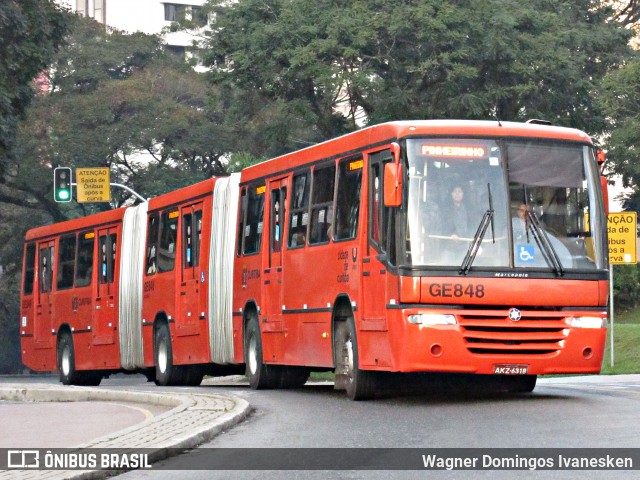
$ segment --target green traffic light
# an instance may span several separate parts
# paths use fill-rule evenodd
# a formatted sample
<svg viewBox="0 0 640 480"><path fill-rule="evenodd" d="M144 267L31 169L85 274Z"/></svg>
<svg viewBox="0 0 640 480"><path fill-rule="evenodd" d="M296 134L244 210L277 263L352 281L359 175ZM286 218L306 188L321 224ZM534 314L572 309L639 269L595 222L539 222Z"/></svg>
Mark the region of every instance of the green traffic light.
<svg viewBox="0 0 640 480"><path fill-rule="evenodd" d="M72 198L72 193L71 189L72 185L72 172L70 167L56 167L54 171L54 200L57 202L70 202Z"/></svg>

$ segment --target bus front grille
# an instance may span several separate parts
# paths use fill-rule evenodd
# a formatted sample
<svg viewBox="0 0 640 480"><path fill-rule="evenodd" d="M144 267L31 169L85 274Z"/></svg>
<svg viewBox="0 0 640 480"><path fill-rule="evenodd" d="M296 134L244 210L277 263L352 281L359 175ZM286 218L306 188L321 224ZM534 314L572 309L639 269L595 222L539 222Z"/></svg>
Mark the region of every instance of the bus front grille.
<svg viewBox="0 0 640 480"><path fill-rule="evenodd" d="M461 327L466 346L471 353L481 355L545 355L560 352L569 333L569 328L565 321L565 317L560 315L556 312L523 312L522 317L519 321L513 321L503 312L488 312L468 313L458 316L458 321Z"/></svg>

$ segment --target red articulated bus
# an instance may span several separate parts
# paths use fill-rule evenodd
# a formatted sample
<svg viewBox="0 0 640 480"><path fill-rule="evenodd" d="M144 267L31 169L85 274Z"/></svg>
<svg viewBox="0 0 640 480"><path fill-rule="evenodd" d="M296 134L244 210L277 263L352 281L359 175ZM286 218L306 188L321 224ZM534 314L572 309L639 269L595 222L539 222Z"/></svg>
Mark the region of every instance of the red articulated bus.
<svg viewBox="0 0 640 480"><path fill-rule="evenodd" d="M209 180L130 207L34 229L27 233L24 250L21 323L23 363L34 371L59 371L63 384L95 384L113 372L141 372L160 385L198 385L205 375L221 375L245 371L253 388L284 388L304 385L311 371L335 371L337 389L345 389L351 400L375 396L383 372L441 372L489 375L509 391L532 391L538 374L599 373L602 362L607 324L608 271L605 209L596 153L589 137L581 131L534 123L463 121L405 121L377 125L244 169L240 174Z"/></svg>

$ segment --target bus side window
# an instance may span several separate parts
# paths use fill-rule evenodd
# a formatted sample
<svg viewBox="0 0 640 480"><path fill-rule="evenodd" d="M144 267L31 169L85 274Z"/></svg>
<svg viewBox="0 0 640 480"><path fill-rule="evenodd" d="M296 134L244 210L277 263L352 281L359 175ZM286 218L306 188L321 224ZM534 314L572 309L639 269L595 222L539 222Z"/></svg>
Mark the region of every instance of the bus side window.
<svg viewBox="0 0 640 480"><path fill-rule="evenodd" d="M75 266L76 246L76 236L74 234L61 237L59 243L57 278L57 289L59 290L71 288L73 285Z"/></svg>
<svg viewBox="0 0 640 480"><path fill-rule="evenodd" d="M173 271L175 262L177 231L179 211L171 211L169 212L163 212L160 219L160 236L158 245L157 262L158 272L164 272Z"/></svg>
<svg viewBox="0 0 640 480"><path fill-rule="evenodd" d="M310 178L310 171L303 174L295 175L293 179L293 187L291 196L289 232L288 244L289 248L298 248L305 245L307 236L307 229L309 222L308 206L309 202Z"/></svg>
<svg viewBox="0 0 640 480"><path fill-rule="evenodd" d="M339 169L337 190L336 211L334 239L339 240L354 239L357 234L360 205L360 198L361 186L363 163L362 159L351 159L349 160L343 160L339 165Z"/></svg>
<svg viewBox="0 0 640 480"><path fill-rule="evenodd" d="M389 150L374 153L369 156L369 238L372 245L378 252L387 252L387 247L386 243L388 226L391 209L384 206L383 199L383 194L384 190L383 179L384 165L392 160L391 154Z"/></svg>
<svg viewBox="0 0 640 480"><path fill-rule="evenodd" d="M328 243L333 225L333 200L335 177L335 165L318 168L314 170L313 177L312 199L311 206L311 219L309 245Z"/></svg>
<svg viewBox="0 0 640 480"><path fill-rule="evenodd" d="M100 250L99 248L100 256L99 278L101 284L112 283L114 279L114 273L116 261L116 256L117 238L116 234L112 234L99 237Z"/></svg>
<svg viewBox="0 0 640 480"><path fill-rule="evenodd" d="M146 254L146 274L148 275L155 274L157 270L157 252L158 230L158 215L154 213L155 214L150 215L148 221L148 230Z"/></svg>
<svg viewBox="0 0 640 480"><path fill-rule="evenodd" d="M280 189L274 190L272 192L271 205L272 203L271 212L271 252L280 252L282 248L283 216L284 218L284 206L286 199L286 191L285 187Z"/></svg>
<svg viewBox="0 0 640 480"><path fill-rule="evenodd" d="M81 287L91 285L94 253L95 234L91 231L80 233L79 238L76 267L75 282L75 287Z"/></svg>
<svg viewBox="0 0 640 480"><path fill-rule="evenodd" d="M53 264L52 266L53 252L53 247L40 248L40 292L51 292L52 277L53 278L52 272Z"/></svg>
<svg viewBox="0 0 640 480"><path fill-rule="evenodd" d="M117 242L117 234L111 234L110 237L111 254L110 258L109 279L109 283L113 282L115 273L116 264Z"/></svg>
<svg viewBox="0 0 640 480"><path fill-rule="evenodd" d="M183 215L183 268L189 268L193 267L194 263L194 248L193 221L193 217L191 213Z"/></svg>
<svg viewBox="0 0 640 480"><path fill-rule="evenodd" d="M182 248L183 269L192 268L199 265L200 249L202 230L202 210L197 210L191 213L185 213L182 218L183 239Z"/></svg>
<svg viewBox="0 0 640 480"><path fill-rule="evenodd" d="M369 237L374 245L379 247L381 243L380 228L380 210L382 190L381 167L380 162L370 164L369 175L369 228L370 232Z"/></svg>
<svg viewBox="0 0 640 480"><path fill-rule="evenodd" d="M243 254L246 255L257 253L260 248L263 228L264 206L264 193L266 189L264 185L258 186L253 185L248 188L248 194L246 218L242 234L244 238L243 250Z"/></svg>
<svg viewBox="0 0 640 480"><path fill-rule="evenodd" d="M35 277L35 266L36 248L35 244L31 243L26 246L25 254L25 258L23 270L24 271L23 280L23 295L31 295L33 292Z"/></svg>
<svg viewBox="0 0 640 480"><path fill-rule="evenodd" d="M237 256L241 255L243 251L243 245L245 226L247 210L248 206L247 193L247 188L245 187L241 189L240 200L240 209L238 217L237 246Z"/></svg>
<svg viewBox="0 0 640 480"><path fill-rule="evenodd" d="M194 214L194 220L195 236L193 257L192 261L195 266L199 265L200 261L200 256L202 233L202 210L197 210Z"/></svg>

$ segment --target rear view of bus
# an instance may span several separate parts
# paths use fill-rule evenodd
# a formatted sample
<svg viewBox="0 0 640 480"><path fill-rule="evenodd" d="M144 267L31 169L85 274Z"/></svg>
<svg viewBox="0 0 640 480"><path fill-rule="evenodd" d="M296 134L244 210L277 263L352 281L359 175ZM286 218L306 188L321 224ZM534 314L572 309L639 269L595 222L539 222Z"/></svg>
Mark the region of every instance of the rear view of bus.
<svg viewBox="0 0 640 480"><path fill-rule="evenodd" d="M397 273L398 286L397 298L386 298L393 371L438 371L497 375L505 388L511 391L532 391L537 375L563 373L599 373L606 338L607 268L606 217L596 155L589 139L582 131L547 126L486 122L450 122L442 126L424 122L408 130L398 142L403 156L386 165L384 205L372 215L380 230L388 232L380 248L389 270ZM356 384L351 394L359 396Z"/></svg>

